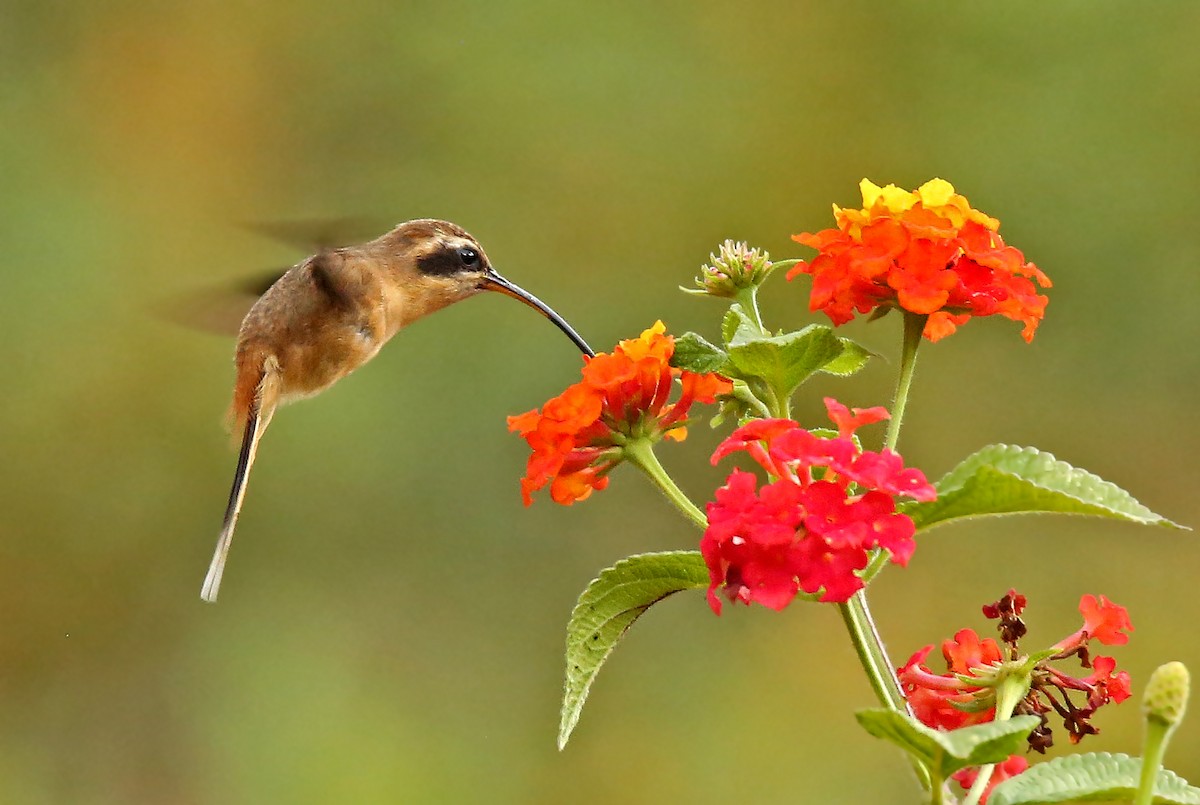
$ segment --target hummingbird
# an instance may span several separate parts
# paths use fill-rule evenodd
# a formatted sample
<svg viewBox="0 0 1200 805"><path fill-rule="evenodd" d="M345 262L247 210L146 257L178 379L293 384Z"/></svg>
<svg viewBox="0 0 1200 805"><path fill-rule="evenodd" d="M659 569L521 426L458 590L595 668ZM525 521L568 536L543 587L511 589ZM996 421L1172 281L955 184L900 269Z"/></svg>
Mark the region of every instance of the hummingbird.
<svg viewBox="0 0 1200 805"><path fill-rule="evenodd" d="M235 355L236 381L228 417L235 431L242 433L235 473L215 552L202 587L201 599L215 603L258 444L276 409L282 404L319 393L375 356L384 344L406 326L449 305L484 291L496 291L529 305L554 323L584 355L595 356L593 350L560 315L534 296L497 273L479 242L457 224L431 218L405 221L382 236L360 245L322 250L290 268L264 291L241 322Z"/></svg>

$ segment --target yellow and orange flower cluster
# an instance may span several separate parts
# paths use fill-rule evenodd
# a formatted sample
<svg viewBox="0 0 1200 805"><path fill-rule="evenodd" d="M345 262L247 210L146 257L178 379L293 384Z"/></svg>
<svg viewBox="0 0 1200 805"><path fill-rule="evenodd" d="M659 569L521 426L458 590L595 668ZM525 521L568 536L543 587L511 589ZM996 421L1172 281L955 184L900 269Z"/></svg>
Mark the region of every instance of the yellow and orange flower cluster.
<svg viewBox="0 0 1200 805"><path fill-rule="evenodd" d="M810 262L800 262L788 274L788 280L803 272L814 277L809 309L824 311L837 326L851 320L855 314L891 306L928 317L923 334L933 342L949 334L973 316L1001 315L1024 324L1022 338L1031 341L1049 300L1038 293L1033 281L1044 288L1052 286L1050 280L1016 248L1006 245L998 232L999 222L977 210L945 180L935 178L911 192L890 184L882 188L863 178L861 185L863 209L843 209L833 205L838 228L792 236L796 241L818 250L819 255Z"/></svg>
<svg viewBox="0 0 1200 805"><path fill-rule="evenodd" d="M532 493L549 483L552 500L567 506L608 485L608 472L623 459L624 446L637 438L655 441L665 437L680 441L686 437L686 416L693 402L710 403L733 388L730 381L714 373L698 374L671 367L669 362L674 352L674 338L666 334L661 320L637 338L620 342L611 354L601 353L585 362L581 380L545 404L540 412L536 409L508 419L509 429L525 438L532 451L521 486L525 505L532 503ZM674 404L668 403L674 379L681 379L681 396Z"/></svg>

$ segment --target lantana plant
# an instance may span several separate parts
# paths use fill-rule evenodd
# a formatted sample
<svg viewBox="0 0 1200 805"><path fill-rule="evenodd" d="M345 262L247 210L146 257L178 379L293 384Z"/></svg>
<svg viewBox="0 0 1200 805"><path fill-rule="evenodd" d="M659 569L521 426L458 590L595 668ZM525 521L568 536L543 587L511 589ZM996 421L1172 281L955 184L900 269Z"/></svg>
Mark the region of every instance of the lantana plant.
<svg viewBox="0 0 1200 805"><path fill-rule="evenodd" d="M888 565L908 566L925 531L975 517L1069 513L1179 529L1114 485L1034 448L996 444L979 449L934 483L896 451L920 345L945 338L974 318L1001 316L1021 324L1020 337L1031 342L1046 313L1050 279L1000 236L1000 222L976 209L946 181L935 178L913 191L861 181L862 208L834 208L835 227L793 237L816 256L773 262L767 253L730 240L722 244L687 292L726 303L716 342L692 332L674 338L661 321L584 363L582 379L540 407L508 420L532 450L520 489L527 506L546 486L553 502L571 506L606 488L615 469L626 462L639 469L698 530L698 545L675 551L632 555L601 572L582 593L568 625L566 682L559 735L561 749L572 734L598 670L634 621L662 598L688 589L706 590L709 611L720 616L728 603L784 610L797 601L836 606L879 706L856 714L865 730L904 749L930 802L1019 803L1128 798L1141 802L1200 802L1200 791L1160 767L1164 748L1184 709L1189 677L1177 663L1160 667L1147 690L1145 759L1105 754L1073 755L1031 765L1027 752L1044 753L1059 724L1072 745L1097 732L1097 711L1130 698L1132 681L1111 656L1092 655L1093 645L1123 646L1133 628L1129 613L1103 595L1081 594L1082 628L1061 640L1031 650L1023 616L1029 601L1013 588L983 607L983 616L996 622L997 639L964 628L940 646L945 672L929 667L930 644L898 666L890 659L869 607L869 586ZM829 422L802 424L792 418L791 403L807 379L819 373L846 377L866 366L873 353L833 330L861 315L876 319L896 310L902 323L895 393L889 406L851 407L831 397L824 400ZM732 428L710 457L714 466L745 452L754 471L733 468L702 508L680 489L656 456L662 443L683 441L697 405L716 405L712 426ZM832 322L779 331L766 327L757 305L760 288L781 267L789 281L810 277L809 308ZM878 450L859 433L887 422Z"/></svg>

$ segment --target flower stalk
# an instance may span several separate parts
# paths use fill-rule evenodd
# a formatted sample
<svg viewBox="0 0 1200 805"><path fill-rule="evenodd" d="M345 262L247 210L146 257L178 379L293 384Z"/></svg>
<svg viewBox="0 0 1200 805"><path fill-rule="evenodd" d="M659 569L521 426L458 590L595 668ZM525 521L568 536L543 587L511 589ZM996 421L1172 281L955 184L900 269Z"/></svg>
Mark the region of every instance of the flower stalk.
<svg viewBox="0 0 1200 805"><path fill-rule="evenodd" d="M1190 684L1190 677L1186 666L1178 662L1171 662L1157 668L1147 683L1142 707L1146 726L1142 757L1142 766L1138 789L1133 805L1149 805L1153 802L1155 782L1163 766L1163 760L1169 739L1185 713Z"/></svg>
<svg viewBox="0 0 1200 805"><path fill-rule="evenodd" d="M663 467L654 452L652 440L645 438L637 438L629 441L623 448L624 457L632 464L642 471L675 507L684 516L703 530L707 524L706 516L679 488Z"/></svg>
<svg viewBox="0 0 1200 805"><path fill-rule="evenodd" d="M881 705L892 711L912 715L891 661L872 617L864 589L859 591L847 602L838 604L838 609L846 627L849 638L874 694ZM934 802L941 802L941 791L933 788L928 770L910 754L909 760L924 790L933 791Z"/></svg>
<svg viewBox="0 0 1200 805"><path fill-rule="evenodd" d="M901 357L896 389L891 410L891 416L885 436L884 447L891 450L895 450L907 404L909 393L914 375L917 355L928 316L905 311L903 316L904 326Z"/></svg>
<svg viewBox="0 0 1200 805"><path fill-rule="evenodd" d="M1029 668L1014 668L1001 679L995 688L996 704L994 720L1000 722L1009 720L1016 708L1029 692L1031 683ZM980 767L977 777L969 789L963 805L977 805L986 792L997 765L992 763Z"/></svg>

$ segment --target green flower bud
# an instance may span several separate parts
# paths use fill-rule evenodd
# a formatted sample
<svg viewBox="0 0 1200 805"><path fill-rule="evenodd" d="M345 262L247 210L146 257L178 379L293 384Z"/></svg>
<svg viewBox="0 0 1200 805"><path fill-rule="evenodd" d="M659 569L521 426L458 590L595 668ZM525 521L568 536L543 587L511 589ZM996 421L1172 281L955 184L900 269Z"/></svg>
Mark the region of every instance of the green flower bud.
<svg viewBox="0 0 1200 805"><path fill-rule="evenodd" d="M761 284L770 273L773 267L767 252L757 249L750 249L746 243L727 240L719 247L719 254L710 254L710 263L701 267L700 276L695 279L698 290L685 289L691 292L729 298L733 298L741 291Z"/></svg>
<svg viewBox="0 0 1200 805"><path fill-rule="evenodd" d="M1158 667L1151 676L1145 688L1142 709L1144 716L1149 720L1153 719L1173 728L1181 721L1184 715L1189 691L1189 673L1185 665L1179 662L1171 662Z"/></svg>

